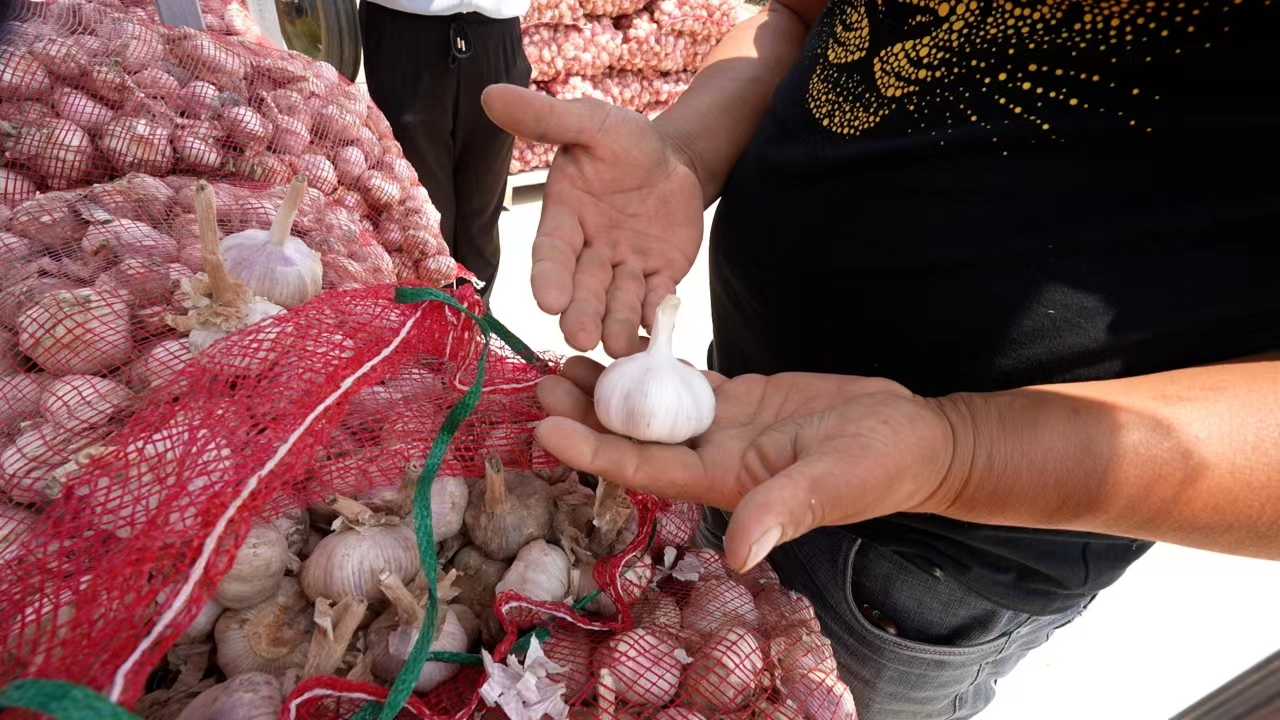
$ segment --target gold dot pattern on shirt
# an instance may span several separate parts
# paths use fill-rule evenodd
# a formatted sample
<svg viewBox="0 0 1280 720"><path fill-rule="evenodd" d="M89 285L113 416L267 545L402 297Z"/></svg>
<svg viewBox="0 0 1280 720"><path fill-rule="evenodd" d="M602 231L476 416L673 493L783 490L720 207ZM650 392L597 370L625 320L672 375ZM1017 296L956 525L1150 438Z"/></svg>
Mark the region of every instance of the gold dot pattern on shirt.
<svg viewBox="0 0 1280 720"><path fill-rule="evenodd" d="M890 112L905 111L913 116L908 131L938 136L975 125L991 131L1011 123L1025 124L1055 139L1045 108L1122 116L1124 111L1104 108L1133 107L1134 102L1155 102L1139 87L1127 87L1103 77L1099 63L1150 62L1153 49L1182 53L1179 45L1203 47L1206 15L1223 18L1219 29L1225 32L1228 6L1211 0L910 0L834 0L815 29L818 50L808 86L808 105L813 115L828 131L855 136L879 124ZM1149 132L1126 118L1122 125ZM1044 57L1050 56L1058 67L1047 66ZM1259 0L1229 0L1234 4Z"/></svg>

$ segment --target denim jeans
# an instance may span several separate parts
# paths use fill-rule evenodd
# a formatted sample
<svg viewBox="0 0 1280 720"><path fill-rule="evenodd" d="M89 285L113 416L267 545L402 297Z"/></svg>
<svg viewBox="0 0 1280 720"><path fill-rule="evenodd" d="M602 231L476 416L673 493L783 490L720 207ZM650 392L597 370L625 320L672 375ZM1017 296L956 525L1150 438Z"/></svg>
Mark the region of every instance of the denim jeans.
<svg viewBox="0 0 1280 720"><path fill-rule="evenodd" d="M826 636L831 640L841 675L852 691L860 720L957 720L974 717L993 700L996 680L1009 674L1021 659L1081 613L1089 601L1058 615L1039 617L1004 609L977 595L939 571L930 572L881 547L834 528L822 528L776 548L768 559L785 586L810 598ZM698 541L720 551L728 516L708 507ZM892 621L898 634L892 635L863 614L863 605Z"/></svg>

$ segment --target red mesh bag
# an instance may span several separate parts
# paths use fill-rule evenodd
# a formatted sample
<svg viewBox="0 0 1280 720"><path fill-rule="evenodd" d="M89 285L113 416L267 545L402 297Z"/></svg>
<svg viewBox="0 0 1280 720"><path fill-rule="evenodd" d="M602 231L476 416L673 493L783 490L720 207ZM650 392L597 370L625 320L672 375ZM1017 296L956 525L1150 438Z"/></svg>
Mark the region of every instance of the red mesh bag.
<svg viewBox="0 0 1280 720"><path fill-rule="evenodd" d="M522 25L527 26L542 24L577 24L583 21L584 16L582 6L575 0L532 0L529 11L521 18Z"/></svg>
<svg viewBox="0 0 1280 720"><path fill-rule="evenodd" d="M618 58L622 48L622 33L615 29L610 18L587 17L580 25L526 25L522 30L524 48L533 70L532 80L538 82L552 79L564 74L585 75L597 75L603 72Z"/></svg>
<svg viewBox="0 0 1280 720"><path fill-rule="evenodd" d="M654 12L642 10L635 14L619 19L618 26L623 35L621 51L613 66L625 70L647 70L661 72L695 71L718 42L713 33L707 35L695 34L665 28L655 20Z"/></svg>
<svg viewBox="0 0 1280 720"><path fill-rule="evenodd" d="M599 486L594 497L532 442L531 427L542 416L531 389L555 365L530 353L490 319L474 320L483 304L469 286L449 297L437 291L384 287L327 292L305 305L255 323L216 342L144 396L141 409L115 428L110 440L62 475L63 492L39 509L25 508L2 516L0 611L15 619L0 640L0 684L28 677L72 680L151 717L169 717L213 683L211 661L239 681L254 669L283 674L283 682L266 677L284 718L376 717L364 705L394 696L407 701L399 717L463 719L488 706L522 704L516 682L586 712L624 708L630 717L744 717L772 707L776 717L855 717L807 602L782 591L767 567L736 577L712 553L686 548L698 523L698 508ZM433 647L456 617L451 574L434 571L461 564L448 540L418 545L417 564L403 571L390 545L379 545L378 600L348 594L336 605L322 604L314 587L350 576L327 573L324 546L444 528L447 509L438 518L435 491L453 477L478 477L502 468L585 497L593 534L609 528L594 563L580 562L567 594L577 601L535 600L514 585L498 591L493 607L501 629L493 660L454 668L428 692L411 695L416 672L402 688L378 668L376 627L390 617L403 628L398 592L416 610L422 577L440 578L425 616L445 619L434 637L420 632L411 652ZM263 531L307 559L250 606L242 556L259 559ZM362 657L344 652L367 606L382 613L363 634ZM100 415L67 416L41 398L47 428L79 418L82 434ZM390 516L407 495L415 496L411 516ZM362 499L325 504L335 492ZM307 527L335 530L316 542ZM216 653L202 643L213 625ZM64 695L74 687L35 685ZM160 665L178 680L152 673ZM330 525L327 508L342 517Z"/></svg>
<svg viewBox="0 0 1280 720"><path fill-rule="evenodd" d="M0 201L11 203L32 199L38 192L63 190L119 178L131 173L194 175L216 180L284 184L296 173L306 173L310 186L341 207L351 210L386 249L401 256L399 266L411 266L445 253L438 214L394 138L390 126L362 88L345 80L328 64L240 39L154 24L131 12L74 0L23 3L0 52L0 131L6 150L0 174Z"/></svg>
<svg viewBox="0 0 1280 720"><path fill-rule="evenodd" d="M263 33L244 2L240 0L200 0L199 5L206 32L236 37L268 47L274 47L271 42ZM149 0L120 0L119 5L111 0L92 0L97 4L109 7L124 7L133 11L140 17L159 24L160 19L154 3Z"/></svg>

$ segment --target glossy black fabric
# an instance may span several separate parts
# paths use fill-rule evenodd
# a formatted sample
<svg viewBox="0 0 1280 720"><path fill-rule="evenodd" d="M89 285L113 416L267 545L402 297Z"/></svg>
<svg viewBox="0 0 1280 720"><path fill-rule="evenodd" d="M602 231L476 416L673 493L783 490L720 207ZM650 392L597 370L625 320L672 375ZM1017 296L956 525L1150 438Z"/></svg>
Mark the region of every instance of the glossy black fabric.
<svg viewBox="0 0 1280 720"><path fill-rule="evenodd" d="M1280 349L1280 177L1277 173L1280 88L1280 8L1263 0L1152 3L934 2L835 0L818 20L801 62L783 83L760 130L728 181L713 228L710 252L715 368L727 374L803 371L885 376L927 396L1146 374ZM973 590L1009 608L1039 614L1062 611L1113 582L1149 544L1102 536L982 526L929 516L901 515L861 524L851 531L958 578Z"/></svg>

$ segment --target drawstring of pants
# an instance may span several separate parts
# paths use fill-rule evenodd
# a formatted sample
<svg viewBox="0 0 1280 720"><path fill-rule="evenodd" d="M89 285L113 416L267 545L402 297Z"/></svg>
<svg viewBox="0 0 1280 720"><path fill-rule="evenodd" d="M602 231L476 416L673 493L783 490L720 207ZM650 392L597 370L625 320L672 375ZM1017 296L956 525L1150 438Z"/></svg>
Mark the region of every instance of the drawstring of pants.
<svg viewBox="0 0 1280 720"><path fill-rule="evenodd" d="M449 67L456 67L459 61L469 56L472 52L471 40L465 23L455 20L450 23L450 52Z"/></svg>

